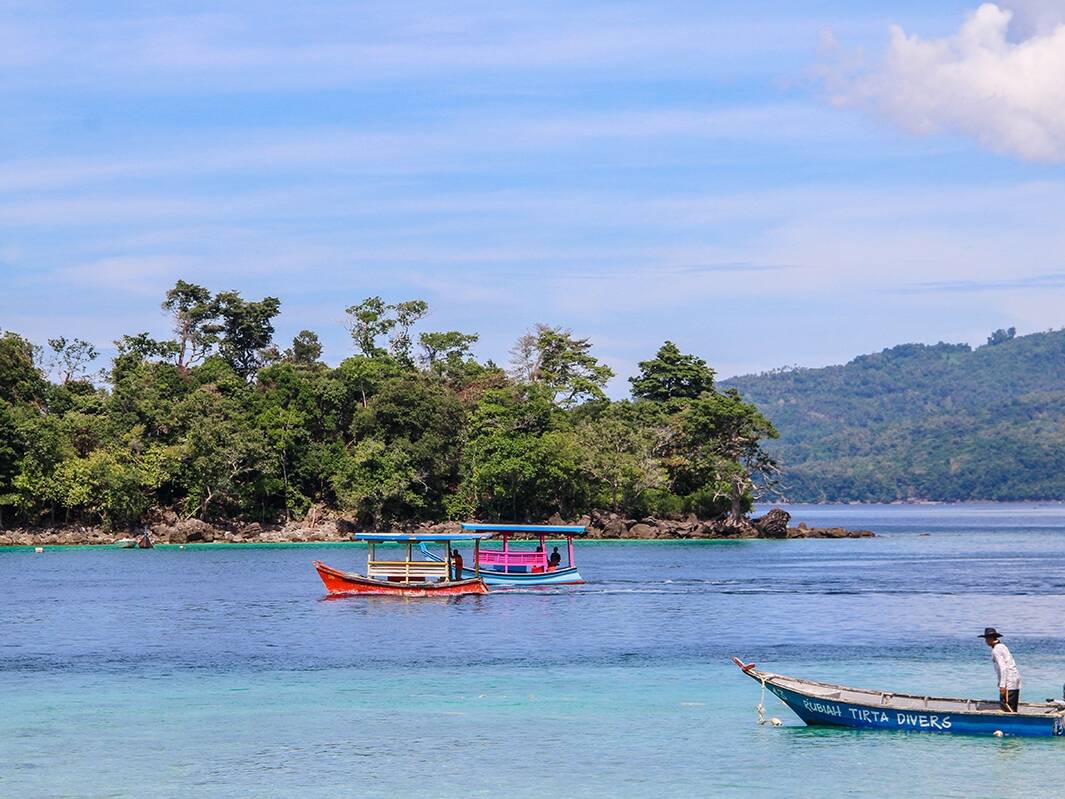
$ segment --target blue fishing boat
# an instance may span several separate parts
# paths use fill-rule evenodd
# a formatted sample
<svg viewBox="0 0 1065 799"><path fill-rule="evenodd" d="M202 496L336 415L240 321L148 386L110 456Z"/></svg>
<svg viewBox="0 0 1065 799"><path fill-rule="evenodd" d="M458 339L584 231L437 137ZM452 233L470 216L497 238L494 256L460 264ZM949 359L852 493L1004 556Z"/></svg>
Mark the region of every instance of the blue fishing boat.
<svg viewBox="0 0 1065 799"><path fill-rule="evenodd" d="M463 567L462 578L473 577L477 572L487 585L512 587L566 585L580 584L584 582L575 565L573 538L586 533L586 527L578 525L548 525L463 523L463 533L499 534L501 542L499 548L481 547L474 555L473 568ZM566 540L566 557L564 563L560 552L556 563L552 563L553 553L548 554L547 535L563 535ZM523 546L514 546L511 537L516 534L536 535L539 543L535 550L531 542ZM443 559L423 544L421 548L426 557L441 563Z"/></svg>
<svg viewBox="0 0 1065 799"><path fill-rule="evenodd" d="M887 730L998 736L1048 737L1065 735L1065 701L1055 700L1039 703L1021 702L1017 713L1002 711L997 701L929 697L852 688L790 677L756 669L754 664L746 664L734 657L734 662L742 671L780 699L808 725Z"/></svg>

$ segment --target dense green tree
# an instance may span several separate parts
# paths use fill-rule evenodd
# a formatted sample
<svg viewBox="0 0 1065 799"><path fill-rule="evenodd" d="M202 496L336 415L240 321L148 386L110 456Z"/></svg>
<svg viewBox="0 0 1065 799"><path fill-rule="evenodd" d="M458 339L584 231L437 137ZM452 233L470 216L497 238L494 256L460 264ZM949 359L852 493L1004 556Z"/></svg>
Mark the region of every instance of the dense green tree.
<svg viewBox="0 0 1065 799"><path fill-rule="evenodd" d="M307 365L315 365L322 356L322 348L317 334L309 330L302 330L293 338L292 345L285 353L285 359L296 364Z"/></svg>
<svg viewBox="0 0 1065 799"><path fill-rule="evenodd" d="M466 334L456 331L446 331L444 332L425 332L419 335L419 340L422 350L421 360L426 369L432 370L437 364L453 362L464 362L471 356L470 349L478 340L478 334Z"/></svg>
<svg viewBox="0 0 1065 799"><path fill-rule="evenodd" d="M25 450L25 444L19 430L13 406L5 400L0 399L0 528L4 527L4 509L15 506L18 498L14 490L14 480L19 470L19 466Z"/></svg>
<svg viewBox="0 0 1065 799"><path fill-rule="evenodd" d="M996 329L987 340L987 344L992 346L1013 340L1016 336L1016 327L1011 327L1007 329Z"/></svg>
<svg viewBox="0 0 1065 799"><path fill-rule="evenodd" d="M772 486L778 474L777 464L762 447L761 441L778 437L777 431L752 403L744 402L736 390L731 389L722 394L707 392L686 406L680 417L681 445L678 451L685 460L689 474L694 475L716 496L728 496L729 516L733 522L741 521L744 501L763 487Z"/></svg>
<svg viewBox="0 0 1065 799"><path fill-rule="evenodd" d="M628 403L618 403L605 411L578 424L575 431L582 470L594 484L603 489L603 499L598 505L616 511L622 510L622 505L635 506L640 504L645 492L668 487L668 473L663 458L670 435L667 427L646 423Z"/></svg>
<svg viewBox="0 0 1065 799"><path fill-rule="evenodd" d="M546 386L553 391L555 402L564 407L572 407L582 401L605 399L604 386L614 374L609 367L601 363L590 353L591 345L588 339L576 339L569 330L540 324L519 339L513 351L516 375L523 381Z"/></svg>
<svg viewBox="0 0 1065 799"><path fill-rule="evenodd" d="M35 363L35 348L30 342L13 332L7 330L0 338L0 400L16 403L28 403L40 405L45 402L49 386Z"/></svg>
<svg viewBox="0 0 1065 799"><path fill-rule="evenodd" d="M714 389L714 371L701 359L695 356L683 354L673 342L667 340L658 351L654 359L639 362L640 373L630 379L633 398L664 402L676 399L693 399Z"/></svg>
<svg viewBox="0 0 1065 799"><path fill-rule="evenodd" d="M575 439L562 412L553 404L553 391L546 386L534 384L529 386L515 385L487 391L472 412L463 457L463 480L456 495L448 502L453 515L475 515L479 511L491 517L521 519L543 518L557 512L569 515L586 507L587 490L580 479L580 462Z"/></svg>
<svg viewBox="0 0 1065 799"><path fill-rule="evenodd" d="M277 359L276 349L271 347L274 330L272 320L280 312L280 301L272 296L259 301L244 301L238 293L230 291L218 294L215 300L222 322L218 329L220 335L219 352L236 373L248 380L266 363Z"/></svg>
<svg viewBox="0 0 1065 799"><path fill-rule="evenodd" d="M279 493L282 485L280 464L264 431L253 425L243 412L238 398L225 396L216 385L207 384L185 398L180 409L187 430L181 446L181 469L176 477L185 496L184 511L202 518L215 518L245 514L260 518L272 488Z"/></svg>
<svg viewBox="0 0 1065 799"><path fill-rule="evenodd" d="M377 514L389 509L398 518L412 518L442 513L442 496L454 489L458 481L464 417L463 408L454 394L415 375L407 375L386 380L363 410L357 411L351 427L352 437L356 447L368 441L377 441L389 451L389 460L374 455L373 462L379 471L391 463L402 470L402 476L389 475L388 484L402 488L401 495L375 509ZM363 448L362 453L367 454L375 450Z"/></svg>

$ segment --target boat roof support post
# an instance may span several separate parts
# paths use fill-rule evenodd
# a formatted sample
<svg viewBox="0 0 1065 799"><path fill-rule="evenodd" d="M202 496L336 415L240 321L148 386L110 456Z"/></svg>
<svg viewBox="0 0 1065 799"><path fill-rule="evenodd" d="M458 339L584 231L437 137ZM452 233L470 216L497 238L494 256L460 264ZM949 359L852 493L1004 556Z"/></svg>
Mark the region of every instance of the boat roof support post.
<svg viewBox="0 0 1065 799"><path fill-rule="evenodd" d="M573 535L567 535L568 554L569 566L571 568L575 566L574 558Z"/></svg>
<svg viewBox="0 0 1065 799"><path fill-rule="evenodd" d="M503 549L504 557L503 561L504 568L503 570L505 574L509 572L509 533L503 533Z"/></svg>
<svg viewBox="0 0 1065 799"><path fill-rule="evenodd" d="M480 578L479 563L479 546L480 542L479 539L474 539L474 567L475 577ZM463 577L460 573L459 578Z"/></svg>

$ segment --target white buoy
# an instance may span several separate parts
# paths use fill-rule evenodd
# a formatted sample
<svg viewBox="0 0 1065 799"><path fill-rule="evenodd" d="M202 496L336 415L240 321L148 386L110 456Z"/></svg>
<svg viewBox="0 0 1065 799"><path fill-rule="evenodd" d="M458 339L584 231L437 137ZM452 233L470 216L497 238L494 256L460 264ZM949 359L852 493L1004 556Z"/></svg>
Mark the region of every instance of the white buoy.
<svg viewBox="0 0 1065 799"><path fill-rule="evenodd" d="M774 727L779 727L783 725L782 720L777 717L772 717L770 720L771 725Z"/></svg>
<svg viewBox="0 0 1065 799"><path fill-rule="evenodd" d="M1000 730L996 730L993 734L996 737L1003 737L1004 733Z"/></svg>
<svg viewBox="0 0 1065 799"><path fill-rule="evenodd" d="M35 553L42 553L44 552L44 548L39 546L34 548Z"/></svg>

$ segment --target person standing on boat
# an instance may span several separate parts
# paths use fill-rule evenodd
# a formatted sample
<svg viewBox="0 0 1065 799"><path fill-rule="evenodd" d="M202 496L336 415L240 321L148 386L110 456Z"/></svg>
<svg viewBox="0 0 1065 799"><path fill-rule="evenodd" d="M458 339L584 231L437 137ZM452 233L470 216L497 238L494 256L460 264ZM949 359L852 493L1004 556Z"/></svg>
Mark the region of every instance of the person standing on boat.
<svg viewBox="0 0 1065 799"><path fill-rule="evenodd" d="M1000 702L1003 712L1018 712L1021 678L1013 657L1009 649L1001 641L1001 636L994 627L986 627L982 636L987 644L992 650L992 658L998 679Z"/></svg>
<svg viewBox="0 0 1065 799"><path fill-rule="evenodd" d="M457 549L452 549L451 553L454 572L454 580L462 580L463 564L463 558Z"/></svg>

